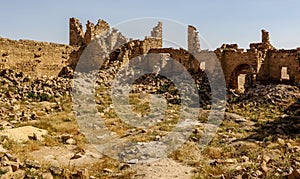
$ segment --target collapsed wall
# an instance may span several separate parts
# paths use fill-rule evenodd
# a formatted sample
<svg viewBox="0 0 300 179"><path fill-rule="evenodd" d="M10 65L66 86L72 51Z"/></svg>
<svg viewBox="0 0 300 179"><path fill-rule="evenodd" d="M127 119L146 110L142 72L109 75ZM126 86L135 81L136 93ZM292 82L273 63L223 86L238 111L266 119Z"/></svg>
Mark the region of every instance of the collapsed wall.
<svg viewBox="0 0 300 179"><path fill-rule="evenodd" d="M57 76L63 66L65 66L68 64L68 60L71 54L78 50L78 48L72 46L61 44L34 41L32 40L12 40L5 38L0 38L0 59L1 57L0 65L0 69L8 68L18 72L24 72L30 75L35 76L41 76L45 75L50 76Z"/></svg>
<svg viewBox="0 0 300 179"><path fill-rule="evenodd" d="M239 49L237 44L224 44L219 48L215 50L215 52L219 59L224 73L226 83L228 88L236 89L239 90L239 84L242 83L242 86L250 87L255 85L257 82L264 83L268 83L272 82L277 83L288 83L293 84L300 85L300 49L286 50L278 50L273 47L270 41L269 34L266 30L262 30L262 38L260 43L251 43L250 48L246 51L243 49ZM244 75L244 81L239 82L240 75Z"/></svg>
<svg viewBox="0 0 300 179"><path fill-rule="evenodd" d="M226 83L228 88L233 88L233 89L237 88L238 84L238 76L243 73L254 75L258 73L259 69L258 70L259 62L262 60L259 52L258 51L252 50L244 51L244 49L240 49L237 44L224 44L219 48L215 50L215 53L220 61L223 71Z"/></svg>
<svg viewBox="0 0 300 179"><path fill-rule="evenodd" d="M193 26L189 25L188 28L188 50L190 53L194 55L200 52L201 51L200 46L199 33L198 35L197 29Z"/></svg>
<svg viewBox="0 0 300 179"><path fill-rule="evenodd" d="M160 22L153 28L149 36L142 40L136 40L130 41L115 29L110 27L108 23L103 20L99 20L95 26L91 21L87 21L85 33L82 25L78 19L74 18L70 18L70 38L69 45L33 41L29 40L13 40L0 38L0 69L9 68L17 71L21 71L34 76L53 75L63 74L68 72L68 70L62 70L68 66L74 69L77 67L83 71L96 70L100 65L100 61L108 58L111 60L127 60L132 58L132 57L148 53L160 53L164 54L162 58L173 58L180 62L190 73L196 73L202 70L213 72L217 65L215 61L211 60L209 53L214 53L218 59L222 67L227 87L229 88L238 89L239 83L239 77L242 75L246 76L243 82L245 86L250 86L254 85L258 82L265 83L273 82L280 83L288 83L300 85L300 48L291 50L278 50L273 47L270 41L269 32L262 30L261 42L257 43L251 43L250 48L246 50L238 48L238 44L224 44L219 48L214 51L207 51L208 53L200 49L199 35L196 28L192 26L188 26L187 30L188 38L188 50L167 48L162 48L162 23ZM172 66L172 62L164 60L165 67L170 69L170 71L175 70ZM79 65L78 61L86 49L88 56L85 54Z"/></svg>
<svg viewBox="0 0 300 179"><path fill-rule="evenodd" d="M268 59L266 63L267 71L269 71L268 80L269 81L281 82L294 83L300 84L300 49L294 49L292 50L272 50L268 52Z"/></svg>
<svg viewBox="0 0 300 179"><path fill-rule="evenodd" d="M151 32L151 37L154 37L162 39L163 38L162 31L162 22L158 22L157 26L155 26Z"/></svg>
<svg viewBox="0 0 300 179"><path fill-rule="evenodd" d="M83 31L83 27L79 20L73 17L71 17L69 23L69 45L74 46L86 46L97 36L101 36L105 35L110 32L110 27L108 23L106 21L102 20L98 20L97 24L95 26L92 22L88 21L87 20L86 28L86 32Z"/></svg>
<svg viewBox="0 0 300 179"><path fill-rule="evenodd" d="M111 29L109 25L104 20L99 20L95 27L90 21L87 22L85 35L84 35L81 23L76 18L70 18L70 45L79 47L79 50L70 56L68 63L68 65L74 70L82 72L87 72L93 70L98 70L105 60L119 60L123 61L126 59L131 59L132 57L148 53L149 50L153 48L162 48L162 23L160 22L155 26L151 32L151 36L147 37L143 40L134 40L130 41L116 29L114 28ZM64 75L63 72L59 75ZM68 70L63 69L64 72Z"/></svg>

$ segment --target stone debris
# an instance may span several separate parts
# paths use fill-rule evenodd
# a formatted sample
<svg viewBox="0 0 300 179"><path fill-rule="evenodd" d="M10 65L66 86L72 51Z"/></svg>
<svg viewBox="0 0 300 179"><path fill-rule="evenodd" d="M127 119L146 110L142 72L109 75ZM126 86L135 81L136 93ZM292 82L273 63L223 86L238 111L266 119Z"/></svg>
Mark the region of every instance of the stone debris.
<svg viewBox="0 0 300 179"><path fill-rule="evenodd" d="M227 113L225 113L225 118L227 118L227 119L235 121L237 123L246 122L247 120L246 121L245 117L232 113L225 112Z"/></svg>
<svg viewBox="0 0 300 179"><path fill-rule="evenodd" d="M237 98L237 102L250 103L255 103L256 105L263 104L267 103L277 105L284 105L288 104L291 100L296 99L300 99L300 89L296 86L289 85L283 84L269 84L267 85L256 85L255 88L249 88L245 93L241 95Z"/></svg>
<svg viewBox="0 0 300 179"><path fill-rule="evenodd" d="M50 135L60 142L61 146L50 147L42 146L29 154L23 163L7 149L0 147L0 179L13 178L94 178L84 166L98 163L104 156L87 148L83 149L77 146L81 141L75 135L67 134L50 134L45 130L30 126L25 126L21 123L36 122L40 119L64 110L61 100L65 98L83 95L83 99L74 99L72 104L81 106L84 110L76 111L76 116L84 116L85 109L90 108L95 101L97 108L104 104L107 96L114 97L119 101L125 100L121 94L127 89L132 93L138 94L138 98L144 102L150 99L158 106L165 101L172 104L186 104L190 107L210 109L213 100L220 99L225 103L223 92L227 86L228 107L236 103L241 107L250 104L255 107L265 104L269 104L278 107L285 107L293 103L279 119L291 119L288 123L294 127L290 130L284 122L271 127L268 122L264 127L281 135L287 130L292 131L300 127L298 122L300 114L299 65L299 49L289 50L277 50L271 45L268 32L263 29L261 43L251 44L248 50L239 49L237 44L226 44L214 51L206 51L200 49L199 35L196 28L188 25L188 50L162 47L162 23L160 22L151 30L151 36L141 40L134 40L128 39L115 29L110 27L104 20L99 20L96 26L88 20L85 33L81 24L76 18L70 18L70 46L32 41L16 41L0 38L0 52L2 56L0 75L0 140L3 146L13 142L23 145L33 142L42 143L44 137ZM271 171L276 179L285 175L288 179L300 178L300 160L294 154L299 153L300 147L293 141L284 137L275 137L270 141L258 141L252 138L240 139L244 132L255 131L256 123L243 116L232 113L226 112L224 121L234 126L223 126L226 130L219 131L216 136L221 138L220 143L229 144L227 149L236 152L229 157L218 156L218 150L215 150L217 156L207 161L210 167L226 166L228 170L234 172L229 174L207 175L213 178L265 178ZM133 147L127 146L117 156L125 162L118 167L122 172L132 168L137 172L132 178L184 178L191 177L195 168L178 163L171 159L161 159L161 152L165 150L166 144L162 142L165 136L161 134L155 134L152 141L138 142ZM149 133L150 129L126 129L125 133L122 138ZM196 122L197 128L193 133L192 139L186 138L184 142L188 140L197 142L202 134L203 123ZM269 146L268 152L260 155L255 159L249 154L250 150ZM210 86L211 78L223 76L219 69L223 69L226 84L221 82L215 86ZM101 171L104 175L122 178L120 174L106 166ZM120 107L115 104L110 104L99 114L103 116ZM281 74L285 71L286 75L274 75L271 69L282 65ZM287 167L278 167L276 162L289 159ZM244 85L240 86L239 76L241 72L244 76ZM222 95L211 97L213 88ZM222 61L221 66L216 65L213 56ZM49 60L50 50L54 64L46 64ZM67 115L63 122L70 122L74 119ZM161 118L150 123L168 122ZM272 68L261 66L261 63L271 64ZM276 83L265 85L269 79ZM91 95L93 99L85 98L85 94ZM77 168L73 171L69 171L70 166ZM45 163L50 165L47 169L43 168ZM205 167L199 164L199 171ZM85 60L78 62L80 56ZM145 114L136 114L141 118ZM226 110L220 105L219 110ZM175 61L181 63L177 67ZM150 96L159 96L154 99ZM191 81L195 86L189 85ZM202 117L208 119L208 115ZM186 70L189 75L185 75ZM34 109L39 106L38 110Z"/></svg>
<svg viewBox="0 0 300 179"><path fill-rule="evenodd" d="M57 77L45 77L33 78L29 76L22 73L17 73L12 70L5 69L5 70L0 71L0 90L0 126L5 129L14 128L15 124L32 120L37 120L41 116L57 111L61 111L62 110L57 101L65 95L69 95L71 91L71 87L70 80L65 78ZM39 103L45 108L41 111L34 111L34 108L20 108L22 100L24 102L33 105ZM10 119L9 121L6 119Z"/></svg>
<svg viewBox="0 0 300 179"><path fill-rule="evenodd" d="M2 153L1 157L0 168L0 169L4 174L0 176L1 179L12 178L25 178L25 173L23 164L22 164L18 158L8 153Z"/></svg>
<svg viewBox="0 0 300 179"><path fill-rule="evenodd" d="M63 171L64 170L59 167L55 166L51 166L49 169L52 174L55 175L61 175Z"/></svg>
<svg viewBox="0 0 300 179"><path fill-rule="evenodd" d="M296 169L292 171L293 172L286 177L289 179L300 179L300 169Z"/></svg>
<svg viewBox="0 0 300 179"><path fill-rule="evenodd" d="M26 159L25 161L25 165L30 168L34 168L38 169L41 168L41 164L37 161L36 160L32 160Z"/></svg>
<svg viewBox="0 0 300 179"><path fill-rule="evenodd" d="M49 167L48 171L42 168L42 164L39 162L35 160L26 159L22 164L19 159L15 156L14 156L9 153L1 153L0 160L0 169L1 173L0 175L0 179L17 179L34 178L39 177L37 178L51 179L56 177L57 178L80 178L89 179L89 172L85 169L79 169L72 172L71 172L67 169L61 168L54 165Z"/></svg>
<svg viewBox="0 0 300 179"><path fill-rule="evenodd" d="M72 145L76 145L76 140L71 138L67 140L66 139L66 144Z"/></svg>

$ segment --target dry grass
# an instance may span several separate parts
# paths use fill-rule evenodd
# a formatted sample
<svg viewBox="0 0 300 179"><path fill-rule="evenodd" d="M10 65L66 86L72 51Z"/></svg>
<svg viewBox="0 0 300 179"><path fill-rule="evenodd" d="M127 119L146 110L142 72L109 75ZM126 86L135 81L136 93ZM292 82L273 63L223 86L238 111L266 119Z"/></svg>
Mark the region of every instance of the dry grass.
<svg viewBox="0 0 300 179"><path fill-rule="evenodd" d="M18 158L22 161L29 157L29 153L35 151L35 150L39 150L42 144L41 142L37 141L29 141L22 143L21 143L11 140L8 139L2 143L3 147L11 151L12 153L16 154Z"/></svg>
<svg viewBox="0 0 300 179"><path fill-rule="evenodd" d="M276 143L278 136L270 136L259 142L254 141L248 142L243 141L240 145L232 145L224 139L229 138L234 138L243 139L255 133L255 127L265 125L267 121L273 121L284 114L283 109L270 104L259 105L249 104L232 104L227 111L239 114L256 123L253 129L245 130L236 123L229 120L224 120L217 133L209 145L202 150L198 146L197 141L201 138L203 128L198 126L197 129L183 145L169 155L169 157L186 165L195 167L196 171L195 178L212 178L222 175L228 176L237 171L228 164L220 163L213 165L209 162L219 159L235 159L242 164L241 156L245 156L249 158L249 164L241 165L249 171L255 171L260 169L261 157L263 155L272 153L272 151L280 151L272 158L273 162L268 163L268 167L286 168L291 167L291 160L296 157L300 158L300 152L292 152L279 145L272 145L272 147L266 147L270 144ZM35 103L31 105L32 109L39 116L38 120L20 123L15 127L29 125L43 129L48 130L49 134L44 141L29 141L25 143L18 143L8 140L2 144L5 148L9 149L23 160L28 157L30 152L40 149L43 146L57 146L65 144L56 137L65 134L71 134L77 143L78 150L82 150L87 142L84 136L80 134L78 125L75 117L72 112L70 97L65 97L60 101L61 111L55 111L48 113L44 111L44 106L39 103ZM99 92L101 95L97 107L99 112L103 114L102 119L109 130L128 140L138 142L146 142L155 140L156 136L163 136L172 130L178 121L180 112L180 106L176 105L168 104L167 110L161 121L146 129L130 126L120 119L114 110L109 94L103 92L108 89L104 88ZM116 160L105 157L98 162L90 166L85 166L90 172L90 174L98 178L131 178L135 173L130 169L121 170L123 164ZM148 99L140 94L131 94L129 103L132 105L132 111L141 115L149 115L150 108ZM285 135L285 141L287 141L292 145L299 145L300 138L296 137L288 141L289 137ZM207 122L207 116L203 115L198 117L200 122ZM271 170L264 178L271 178L276 171ZM28 107L28 103L21 103L21 109ZM77 168L69 167L69 171L76 171ZM50 167L46 164L43 164L43 168Z"/></svg>
<svg viewBox="0 0 300 179"><path fill-rule="evenodd" d="M87 166L87 168L93 176L97 177L98 178L130 178L136 173L133 171L129 168L124 169L123 170L122 165L124 165L117 160L110 158L106 157L102 159L100 159L102 160L93 164L94 165Z"/></svg>

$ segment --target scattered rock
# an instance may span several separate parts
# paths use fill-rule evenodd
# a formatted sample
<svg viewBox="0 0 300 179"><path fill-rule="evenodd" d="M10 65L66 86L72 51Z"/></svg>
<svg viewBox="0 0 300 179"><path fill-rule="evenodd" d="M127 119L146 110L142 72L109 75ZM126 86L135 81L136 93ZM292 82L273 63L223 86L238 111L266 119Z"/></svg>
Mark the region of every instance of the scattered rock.
<svg viewBox="0 0 300 179"><path fill-rule="evenodd" d="M72 138L73 136L74 135L66 134L62 134L64 135L58 136L61 138L62 142L66 143L67 140Z"/></svg>
<svg viewBox="0 0 300 179"><path fill-rule="evenodd" d="M7 157L8 160L11 161L20 163L19 159L15 156L11 154L7 153L6 152L4 156Z"/></svg>
<svg viewBox="0 0 300 179"><path fill-rule="evenodd" d="M242 162L246 163L249 162L249 157L245 156L243 156L241 157L242 161Z"/></svg>
<svg viewBox="0 0 300 179"><path fill-rule="evenodd" d="M247 121L244 117L237 114L231 113L226 112L225 114L225 118L227 118L234 121L235 122L239 123L240 122L246 122Z"/></svg>
<svg viewBox="0 0 300 179"><path fill-rule="evenodd" d="M63 170L63 172L62 176L65 178L71 178L72 173L71 172L70 170L66 168L66 169Z"/></svg>
<svg viewBox="0 0 300 179"><path fill-rule="evenodd" d="M35 160L31 160L27 159L26 158L25 163L28 168L33 168L37 169L41 168L41 164L37 161Z"/></svg>
<svg viewBox="0 0 300 179"><path fill-rule="evenodd" d="M120 170L125 170L131 167L131 165L129 164L122 164L120 168Z"/></svg>
<svg viewBox="0 0 300 179"><path fill-rule="evenodd" d="M12 173L13 171L12 167L10 166L3 166L5 167L1 167L0 170L5 173Z"/></svg>
<svg viewBox="0 0 300 179"><path fill-rule="evenodd" d="M257 170L251 175L254 177L261 177L263 174L263 172L259 170Z"/></svg>
<svg viewBox="0 0 300 179"><path fill-rule="evenodd" d="M43 179L53 179L53 177L51 173L49 172L45 173L43 173L42 176Z"/></svg>
<svg viewBox="0 0 300 179"><path fill-rule="evenodd" d="M51 166L49 169L52 174L55 175L61 175L61 174L63 170L64 169L62 169L59 167L55 166Z"/></svg>
<svg viewBox="0 0 300 179"><path fill-rule="evenodd" d="M77 174L79 178L84 179L89 179L89 173L87 169L81 169L77 171Z"/></svg>
<svg viewBox="0 0 300 179"><path fill-rule="evenodd" d="M105 173L113 173L113 170L106 168L104 168L103 171Z"/></svg>
<svg viewBox="0 0 300 179"><path fill-rule="evenodd" d="M283 139L279 138L277 140L278 144L282 145L282 147L285 143L285 141Z"/></svg>
<svg viewBox="0 0 300 179"><path fill-rule="evenodd" d="M249 102L253 102L257 104L264 104L267 102L279 106L284 105L288 103L287 99L295 99L299 98L299 88L296 86L289 85L283 84L277 84L259 85L259 84L254 87L247 90L247 91L238 98L239 102L243 102L244 103Z"/></svg>
<svg viewBox="0 0 300 179"><path fill-rule="evenodd" d="M21 179L25 178L25 176L26 172L24 170L20 170L20 169L16 171L12 174L12 178L17 179Z"/></svg>
<svg viewBox="0 0 300 179"><path fill-rule="evenodd" d="M81 158L84 154L81 153L81 152L77 152L79 153L73 154L75 155L70 158L72 160Z"/></svg>
<svg viewBox="0 0 300 179"><path fill-rule="evenodd" d="M5 166L11 166L13 171L14 172L18 170L20 165L19 164L18 162L8 161L4 161L2 164Z"/></svg>
<svg viewBox="0 0 300 179"><path fill-rule="evenodd" d="M296 169L295 171L294 169L292 173L288 175L288 179L300 179L300 169Z"/></svg>
<svg viewBox="0 0 300 179"><path fill-rule="evenodd" d="M129 164L134 164L138 163L139 160L137 159L132 159L126 162Z"/></svg>
<svg viewBox="0 0 300 179"><path fill-rule="evenodd" d="M71 138L70 138L66 140L66 144L72 145L76 145L76 140L75 140Z"/></svg>

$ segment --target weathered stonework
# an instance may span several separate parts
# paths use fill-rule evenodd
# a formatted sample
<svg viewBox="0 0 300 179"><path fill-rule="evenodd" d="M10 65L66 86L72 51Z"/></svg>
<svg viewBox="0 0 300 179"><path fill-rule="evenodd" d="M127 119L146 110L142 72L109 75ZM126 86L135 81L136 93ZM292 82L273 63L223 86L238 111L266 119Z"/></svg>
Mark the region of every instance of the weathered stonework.
<svg viewBox="0 0 300 179"><path fill-rule="evenodd" d="M265 83L274 82L279 83L283 83L300 84L300 49L286 50L278 50L273 47L270 42L269 38L269 34L266 30L262 30L262 43L250 43L250 49L245 50L238 48L237 44L225 44L220 48L218 48L215 52L219 59L221 63L227 85L227 87L238 89L238 76L243 73L249 77L246 82L248 86L255 85L256 82ZM282 68L286 68L289 79L282 78L283 74L282 73Z"/></svg>
<svg viewBox="0 0 300 179"><path fill-rule="evenodd" d="M83 28L79 20L75 18L70 18L69 29L70 29L69 34L69 44L72 46L81 46L85 45L85 42Z"/></svg>
<svg viewBox="0 0 300 179"><path fill-rule="evenodd" d="M86 28L86 32L84 33L82 25L79 20L73 17L74 18L70 18L70 37L69 45L74 46L86 46L97 36L103 36L110 32L110 27L107 22L106 22L103 20L98 20L98 22L95 26L92 22L88 21L87 20Z"/></svg>
<svg viewBox="0 0 300 179"><path fill-rule="evenodd" d="M149 53L158 53L162 54L162 59L173 58L179 62L191 73L197 73L204 70L207 72L213 73L217 67L217 63L211 59L212 54L215 54L219 61L223 70L227 88L239 89L239 79L241 75L245 75L244 84L245 88L260 83L267 83L271 82L282 83L288 83L300 85L300 48L289 50L279 50L274 48L271 44L269 34L266 30L262 30L262 39L260 43L251 43L249 49L245 50L239 48L237 44L224 44L219 48L213 51L201 50L198 33L196 28L192 26L188 26L187 30L188 36L188 50L168 48L162 48L162 24L160 21L157 26L152 29L150 36L142 40L136 40L130 41L115 29L111 29L107 22L99 20L96 25L89 21L86 23L86 31L84 32L81 24L77 18L70 18L70 44L66 45L26 40L20 40L18 41L0 38L0 69L9 68L36 76L51 75L57 75L60 71L65 72L70 71L62 68L68 66L73 69L77 68L83 71L95 70L99 68L101 60L109 59L114 60L125 61L137 56ZM170 60L163 60L163 67L172 71L176 71ZM85 56L82 54L86 49L90 51L89 56ZM85 58L78 63L79 58L83 55Z"/></svg>
<svg viewBox="0 0 300 179"><path fill-rule="evenodd" d="M199 36L197 30L194 26L189 25L188 28L188 51L193 54L195 54L201 51L200 47L200 43Z"/></svg>
<svg viewBox="0 0 300 179"><path fill-rule="evenodd" d="M24 72L33 76L41 76L45 75L54 76L58 75L61 69L68 64L68 60L71 54L77 51L79 48L67 45L51 43L44 42L40 42L29 40L12 40L4 38L0 38L0 69L10 68L16 71L20 71Z"/></svg>
<svg viewBox="0 0 300 179"><path fill-rule="evenodd" d="M162 39L163 35L162 34L162 22L159 22L157 26L155 26L151 32L151 36L154 37Z"/></svg>

